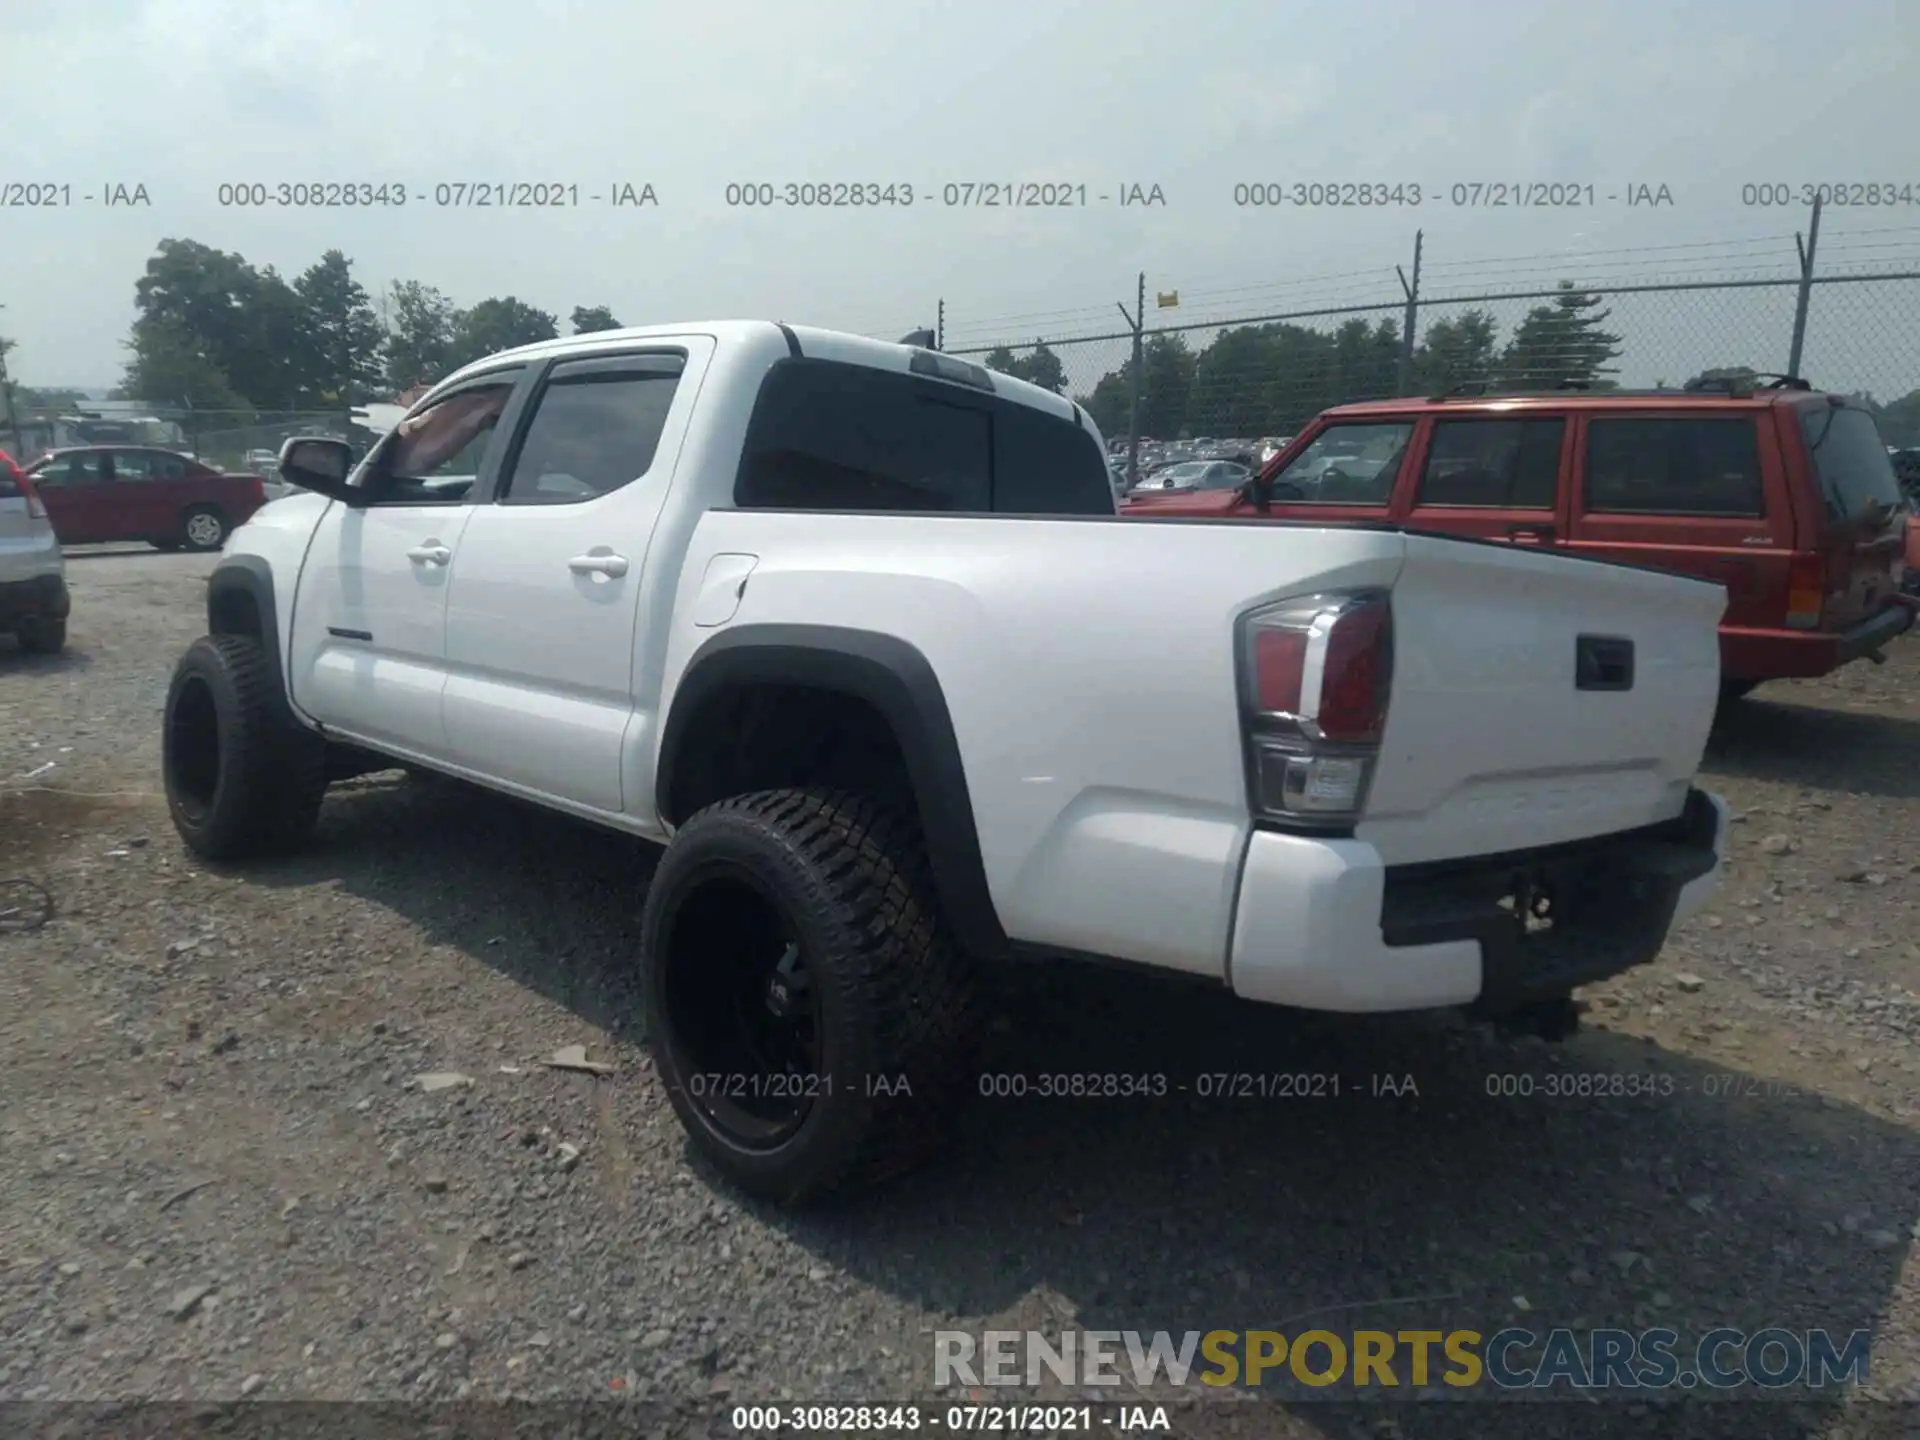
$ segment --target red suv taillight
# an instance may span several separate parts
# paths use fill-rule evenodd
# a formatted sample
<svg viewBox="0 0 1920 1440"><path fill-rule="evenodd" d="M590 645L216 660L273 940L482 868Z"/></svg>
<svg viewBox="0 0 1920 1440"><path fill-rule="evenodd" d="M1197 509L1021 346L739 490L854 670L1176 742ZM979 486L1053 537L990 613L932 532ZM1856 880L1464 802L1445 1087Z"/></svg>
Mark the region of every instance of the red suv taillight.
<svg viewBox="0 0 1920 1440"><path fill-rule="evenodd" d="M1386 593L1370 591L1309 596L1264 607L1244 617L1241 656L1243 702L1252 807L1261 818L1314 829L1351 827L1364 805L1386 719L1392 676L1392 617Z"/></svg>
<svg viewBox="0 0 1920 1440"><path fill-rule="evenodd" d="M1789 563L1787 612L1785 618L1786 627L1796 629L1819 629L1822 622L1827 579L1827 563L1825 555L1802 553L1793 556Z"/></svg>

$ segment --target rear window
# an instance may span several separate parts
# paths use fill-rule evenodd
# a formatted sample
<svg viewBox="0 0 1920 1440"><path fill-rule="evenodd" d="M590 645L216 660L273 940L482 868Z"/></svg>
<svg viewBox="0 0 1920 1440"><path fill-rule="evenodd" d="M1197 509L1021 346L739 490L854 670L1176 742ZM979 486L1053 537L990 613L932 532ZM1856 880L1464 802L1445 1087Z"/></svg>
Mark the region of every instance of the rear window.
<svg viewBox="0 0 1920 1440"><path fill-rule="evenodd" d="M735 488L735 503L744 507L826 510L920 510L1038 514L1112 514L1113 487L1100 447L1084 427L1028 406L932 379L851 364L802 358L783 361L770 372L757 399Z"/></svg>
<svg viewBox="0 0 1920 1440"><path fill-rule="evenodd" d="M1587 512L1754 518L1764 513L1757 433L1752 416L1688 417L1602 418L1589 421L1586 452L1585 507Z"/></svg>
<svg viewBox="0 0 1920 1440"><path fill-rule="evenodd" d="M1420 505L1553 510L1557 504L1559 463L1565 424L1564 418L1532 418L1528 419L1444 420L1435 425L1416 503Z"/></svg>
<svg viewBox="0 0 1920 1440"><path fill-rule="evenodd" d="M1899 507L1904 501L1893 463L1870 412L1850 406L1802 410L1801 423L1807 449L1819 481L1829 515L1836 520L1848 520L1875 506Z"/></svg>

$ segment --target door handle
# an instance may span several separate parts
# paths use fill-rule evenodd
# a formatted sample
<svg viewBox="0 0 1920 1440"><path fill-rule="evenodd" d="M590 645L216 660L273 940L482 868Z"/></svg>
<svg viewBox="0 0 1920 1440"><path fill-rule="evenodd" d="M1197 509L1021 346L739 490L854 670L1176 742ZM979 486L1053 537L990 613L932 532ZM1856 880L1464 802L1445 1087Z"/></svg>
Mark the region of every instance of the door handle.
<svg viewBox="0 0 1920 1440"><path fill-rule="evenodd" d="M629 560L624 556L608 553L591 553L572 557L567 563L574 574L602 574L616 578L623 576L629 571Z"/></svg>
<svg viewBox="0 0 1920 1440"><path fill-rule="evenodd" d="M445 566L450 560L452 552L448 547L432 542L410 549L406 553L409 560Z"/></svg>

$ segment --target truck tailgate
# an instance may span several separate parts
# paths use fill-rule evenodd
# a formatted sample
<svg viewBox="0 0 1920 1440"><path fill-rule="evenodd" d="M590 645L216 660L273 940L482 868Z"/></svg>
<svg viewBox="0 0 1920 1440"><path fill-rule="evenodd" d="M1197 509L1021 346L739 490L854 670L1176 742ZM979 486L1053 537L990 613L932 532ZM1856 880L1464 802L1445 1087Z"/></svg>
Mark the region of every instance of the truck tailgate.
<svg viewBox="0 0 1920 1440"><path fill-rule="evenodd" d="M1655 823L1679 815L1704 749L1717 702L1719 671L1718 621L1727 601L1722 587L1674 575L1413 533L1393 592L1394 658L1390 705L1378 762L1357 838L1373 843L1389 866L1536 848Z"/></svg>

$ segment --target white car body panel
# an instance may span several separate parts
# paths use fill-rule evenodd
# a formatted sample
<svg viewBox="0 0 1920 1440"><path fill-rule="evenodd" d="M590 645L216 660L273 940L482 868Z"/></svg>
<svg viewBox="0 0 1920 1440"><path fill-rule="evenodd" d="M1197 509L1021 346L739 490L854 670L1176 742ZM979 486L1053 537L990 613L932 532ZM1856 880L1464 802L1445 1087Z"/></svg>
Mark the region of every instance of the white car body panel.
<svg viewBox="0 0 1920 1440"><path fill-rule="evenodd" d="M0 497L0 585L65 575L63 553L50 520L31 514L30 503L24 494Z"/></svg>

